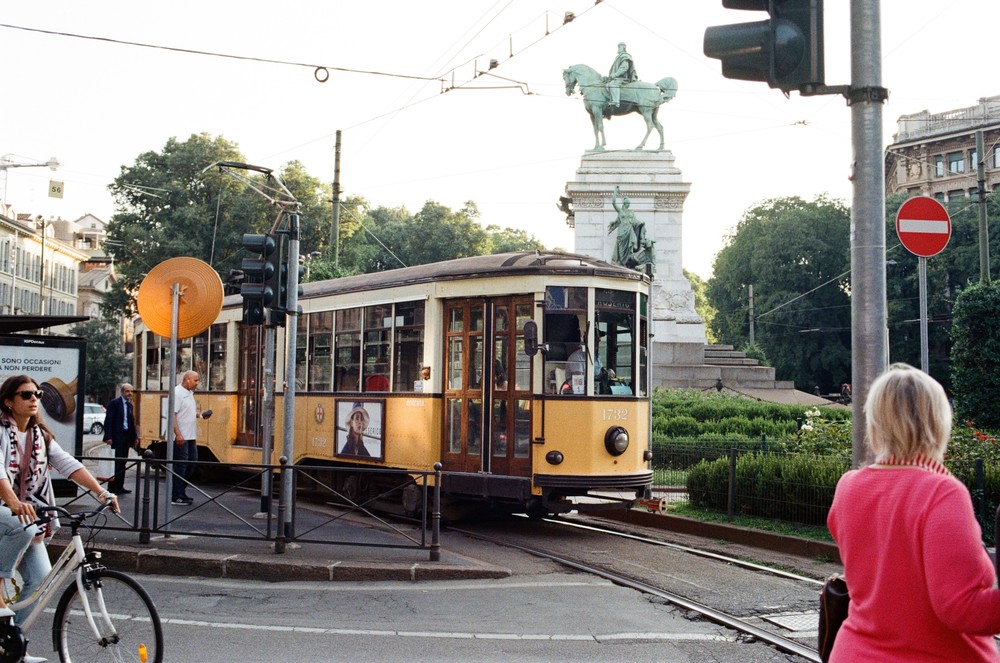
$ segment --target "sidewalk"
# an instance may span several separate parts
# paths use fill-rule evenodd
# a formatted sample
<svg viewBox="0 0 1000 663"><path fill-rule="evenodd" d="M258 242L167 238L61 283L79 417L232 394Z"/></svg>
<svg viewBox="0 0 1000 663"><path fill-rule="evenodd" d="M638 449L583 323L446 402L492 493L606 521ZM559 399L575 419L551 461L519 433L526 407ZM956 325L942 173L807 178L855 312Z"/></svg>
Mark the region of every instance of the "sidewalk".
<svg viewBox="0 0 1000 663"><path fill-rule="evenodd" d="M291 527L300 541L287 542L284 554L275 553L274 535L280 530L273 514L268 541L268 518L260 513L260 494L251 490L231 490L224 486L207 485L188 491L196 501L191 507L170 505L170 525L151 535L149 544L140 544L140 533L127 528L142 522L138 491L119 497L122 514L108 517L106 528L97 534L93 548L102 552L102 560L109 568L141 573L264 580L323 580L338 581L483 579L511 576L511 570L452 553L443 547L439 551L439 561L431 561L431 550L417 547L421 541L421 530L416 524L384 523L358 512L350 513L335 507L299 503ZM60 553L71 535L65 526L58 532L48 548L53 559ZM101 442L85 444L85 463L92 472L96 466L95 450ZM164 523L164 504L155 505L150 499L150 522ZM131 470L125 484L135 491L135 479ZM164 480L158 480L160 500L164 495ZM431 543L429 530L424 544ZM81 528L85 541L88 533Z"/></svg>

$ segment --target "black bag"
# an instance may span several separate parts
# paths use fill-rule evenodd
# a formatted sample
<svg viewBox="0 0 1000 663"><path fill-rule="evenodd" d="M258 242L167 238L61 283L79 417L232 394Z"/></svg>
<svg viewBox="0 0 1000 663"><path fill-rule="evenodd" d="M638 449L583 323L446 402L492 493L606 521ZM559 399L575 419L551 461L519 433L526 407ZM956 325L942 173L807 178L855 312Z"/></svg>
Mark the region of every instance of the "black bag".
<svg viewBox="0 0 1000 663"><path fill-rule="evenodd" d="M828 663L837 633L848 614L850 598L846 581L842 576L834 575L826 580L820 593L819 627L818 632L818 647L822 663Z"/></svg>

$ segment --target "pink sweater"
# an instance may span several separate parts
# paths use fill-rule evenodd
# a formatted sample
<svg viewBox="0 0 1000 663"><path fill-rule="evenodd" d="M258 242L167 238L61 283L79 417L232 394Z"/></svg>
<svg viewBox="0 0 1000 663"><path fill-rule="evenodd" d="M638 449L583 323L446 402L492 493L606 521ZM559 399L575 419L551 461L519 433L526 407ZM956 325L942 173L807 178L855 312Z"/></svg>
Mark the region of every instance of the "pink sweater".
<svg viewBox="0 0 1000 663"><path fill-rule="evenodd" d="M850 613L837 637L830 661L841 663L863 661L916 663L950 661L963 662L1000 661L992 634L1000 632L1000 590L993 589L995 573L981 541L981 530L974 516L969 492L962 483L948 474L910 466L898 467L874 466L847 472L839 481L827 523L839 547L851 596Z"/></svg>

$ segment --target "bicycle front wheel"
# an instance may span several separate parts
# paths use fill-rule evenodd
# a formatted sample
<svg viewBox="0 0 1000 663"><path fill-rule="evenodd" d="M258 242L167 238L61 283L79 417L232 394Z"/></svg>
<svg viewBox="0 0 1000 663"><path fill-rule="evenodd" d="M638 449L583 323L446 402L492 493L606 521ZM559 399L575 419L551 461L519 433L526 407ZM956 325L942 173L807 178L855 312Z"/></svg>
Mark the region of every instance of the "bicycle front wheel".
<svg viewBox="0 0 1000 663"><path fill-rule="evenodd" d="M163 653L162 629L158 613L148 593L131 577L121 572L105 569L88 572L89 584L82 597L75 582L66 589L57 606L53 624L53 643L62 663L73 663L106 661L144 663L162 663ZM87 616L87 606L93 618L94 627Z"/></svg>

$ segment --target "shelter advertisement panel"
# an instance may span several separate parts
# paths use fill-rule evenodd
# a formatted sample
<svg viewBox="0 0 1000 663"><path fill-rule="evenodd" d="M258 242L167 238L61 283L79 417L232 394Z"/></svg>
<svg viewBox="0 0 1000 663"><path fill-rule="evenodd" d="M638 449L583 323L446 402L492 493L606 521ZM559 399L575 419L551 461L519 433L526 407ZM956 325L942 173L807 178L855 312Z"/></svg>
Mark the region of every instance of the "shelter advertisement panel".
<svg viewBox="0 0 1000 663"><path fill-rule="evenodd" d="M12 335L0 337L0 383L13 375L27 374L38 383L42 392L42 418L52 430L56 440L63 449L78 456L83 454L83 417L86 341L80 338Z"/></svg>

